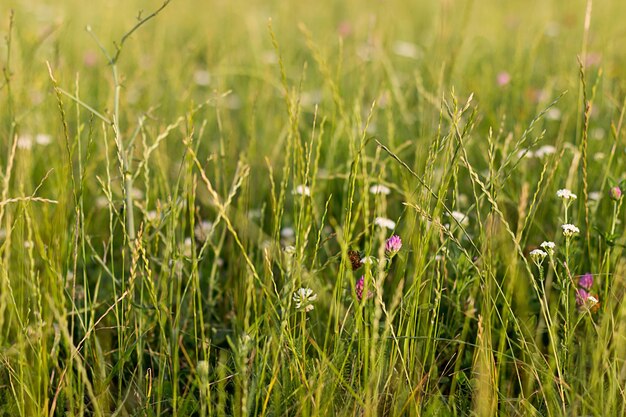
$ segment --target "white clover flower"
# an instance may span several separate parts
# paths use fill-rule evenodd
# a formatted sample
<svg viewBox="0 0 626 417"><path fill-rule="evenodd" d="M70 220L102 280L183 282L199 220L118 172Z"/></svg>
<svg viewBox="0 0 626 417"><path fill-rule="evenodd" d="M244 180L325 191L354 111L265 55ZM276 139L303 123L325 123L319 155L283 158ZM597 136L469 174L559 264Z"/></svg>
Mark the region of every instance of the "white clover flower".
<svg viewBox="0 0 626 417"><path fill-rule="evenodd" d="M130 194L132 198L136 200L141 200L142 198L143 200L144 194L142 190L138 188L132 187L130 191Z"/></svg>
<svg viewBox="0 0 626 417"><path fill-rule="evenodd" d="M209 221L203 221L201 222L195 226L194 230L194 234L197 240L204 242L207 239L213 228L213 223Z"/></svg>
<svg viewBox="0 0 626 417"><path fill-rule="evenodd" d="M544 251L540 249L534 249L534 250L530 252L530 256L532 259L536 264L540 264L545 258L548 254Z"/></svg>
<svg viewBox="0 0 626 417"><path fill-rule="evenodd" d="M109 206L109 200L104 196L100 196L96 198L95 203L96 206L101 209L106 208Z"/></svg>
<svg viewBox="0 0 626 417"><path fill-rule="evenodd" d="M312 289L303 287L294 292L292 299L295 303L295 308L304 312L308 312L314 309L312 302L316 300L317 296Z"/></svg>
<svg viewBox="0 0 626 417"><path fill-rule="evenodd" d="M596 202L600 200L602 196L602 193L598 191L592 191L594 192L590 192L588 196L589 198L589 200L594 201Z"/></svg>
<svg viewBox="0 0 626 417"><path fill-rule="evenodd" d="M554 146L550 145L545 145L541 147L535 152L535 157L540 158L556 153L556 149Z"/></svg>
<svg viewBox="0 0 626 417"><path fill-rule="evenodd" d="M260 209L252 209L248 211L248 218L254 220L260 219L262 214L262 210Z"/></svg>
<svg viewBox="0 0 626 417"><path fill-rule="evenodd" d="M308 92L302 92L300 102L303 107L313 107L321 103L323 99L323 92L320 90L315 90Z"/></svg>
<svg viewBox="0 0 626 417"><path fill-rule="evenodd" d="M374 46L368 43L362 43L362 44L358 46L356 50L356 54L362 61L367 62L371 61L375 50Z"/></svg>
<svg viewBox="0 0 626 417"><path fill-rule="evenodd" d="M276 51L270 50L266 50L261 53L261 61L266 64L272 65L273 64L277 64L278 62L278 57L275 52Z"/></svg>
<svg viewBox="0 0 626 417"><path fill-rule="evenodd" d="M210 386L209 383L209 373L210 367L208 361L202 360L201 360L197 362L196 368L196 372L200 380L203 385L204 386L208 388Z"/></svg>
<svg viewBox="0 0 626 417"><path fill-rule="evenodd" d="M562 113L558 108L553 107L548 110L545 115L546 119L555 121L561 119Z"/></svg>
<svg viewBox="0 0 626 417"><path fill-rule="evenodd" d="M293 238L295 235L295 230L291 227L285 227L281 229L280 234L282 238L289 239Z"/></svg>
<svg viewBox="0 0 626 417"><path fill-rule="evenodd" d="M561 189L557 191L556 196L566 201L571 200L575 200L577 199L577 195L571 192L570 190L566 189Z"/></svg>
<svg viewBox="0 0 626 417"><path fill-rule="evenodd" d="M238 342L239 344L238 348L239 352L238 352L241 356L242 357L247 357L250 351L253 346L253 342L254 342L252 338L249 334L244 332L239 338Z"/></svg>
<svg viewBox="0 0 626 417"><path fill-rule="evenodd" d="M562 228L564 237L568 238L571 237L576 234L580 233L580 232L579 228L572 224L564 224L560 227Z"/></svg>
<svg viewBox="0 0 626 417"><path fill-rule="evenodd" d="M310 196L311 194L310 189L308 186L304 185L297 185L293 191L294 196L295 195L299 195Z"/></svg>
<svg viewBox="0 0 626 417"><path fill-rule="evenodd" d="M228 109L232 110L236 110L240 108L241 108L242 102L242 101L239 96L235 93L231 93L223 99L223 106Z"/></svg>
<svg viewBox="0 0 626 417"><path fill-rule="evenodd" d="M209 86L211 82L211 75L208 71L204 70L198 70L194 72L193 77L195 84L202 87Z"/></svg>
<svg viewBox="0 0 626 417"><path fill-rule="evenodd" d="M521 159L522 158L530 158L534 157L534 153L531 150L527 149L522 149L517 152L517 157Z"/></svg>
<svg viewBox="0 0 626 417"><path fill-rule="evenodd" d="M391 191L389 188L384 185L380 184L375 184L370 187L369 190L370 193L376 195L378 194L389 195Z"/></svg>
<svg viewBox="0 0 626 417"><path fill-rule="evenodd" d="M596 140L600 140L604 138L606 133L604 129L600 127L596 127L598 128L591 129L590 134L591 137Z"/></svg>
<svg viewBox="0 0 626 417"><path fill-rule="evenodd" d="M558 36L561 31L561 30L560 26L558 22L549 22L546 27L545 29L545 33L548 37L552 37L553 38Z"/></svg>
<svg viewBox="0 0 626 417"><path fill-rule="evenodd" d="M466 214L463 213L458 211L453 211L452 210L451 215L457 222L463 226L465 226L469 225L469 219Z"/></svg>
<svg viewBox="0 0 626 417"><path fill-rule="evenodd" d="M378 261L375 257L371 256L364 256L360 261L362 264L367 265L373 265L377 263Z"/></svg>
<svg viewBox="0 0 626 417"><path fill-rule="evenodd" d="M191 238L188 237L184 239L183 246L183 255L187 257L191 257L192 246L192 242Z"/></svg>
<svg viewBox="0 0 626 417"><path fill-rule="evenodd" d="M184 270L184 265L182 260L180 259L176 259L178 260L170 260L169 265L171 269L172 274L178 275L177 276L182 274Z"/></svg>
<svg viewBox="0 0 626 417"><path fill-rule="evenodd" d="M372 135L376 133L377 131L377 126L376 122L372 121L370 121L367 125L366 127L365 122L363 123L361 131L365 128L366 128L366 133L372 134Z"/></svg>
<svg viewBox="0 0 626 417"><path fill-rule="evenodd" d="M387 218L381 217L376 217L374 221L375 224L380 227L385 228L392 230L394 230L396 226L396 224L394 221Z"/></svg>
<svg viewBox="0 0 626 417"><path fill-rule="evenodd" d="M394 54L403 57L413 59L418 59L422 56L422 52L416 44L409 42L399 40L394 42L392 46Z"/></svg>
<svg viewBox="0 0 626 417"><path fill-rule="evenodd" d="M42 133L35 135L35 143L42 146L46 146L52 143L52 138L50 135L46 134L40 134Z"/></svg>
<svg viewBox="0 0 626 417"><path fill-rule="evenodd" d="M29 135L21 135L17 140L17 146L19 149L26 150L30 150L32 147L33 141L31 136Z"/></svg>
<svg viewBox="0 0 626 417"><path fill-rule="evenodd" d="M296 251L296 250L295 246L289 245L287 246L285 246L283 250L286 255L291 256L295 255Z"/></svg>

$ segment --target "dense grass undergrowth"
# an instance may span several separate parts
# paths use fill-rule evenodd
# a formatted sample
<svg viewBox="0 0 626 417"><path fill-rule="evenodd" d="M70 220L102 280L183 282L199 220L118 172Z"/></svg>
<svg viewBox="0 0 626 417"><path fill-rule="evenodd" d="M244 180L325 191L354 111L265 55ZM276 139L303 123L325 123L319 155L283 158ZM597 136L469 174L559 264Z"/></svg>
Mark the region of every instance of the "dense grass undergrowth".
<svg viewBox="0 0 626 417"><path fill-rule="evenodd" d="M626 31L621 23L626 7L622 1L429 1L313 2L259 1L82 1L4 0L0 6L0 97L0 416L359 416L450 415L623 416L626 412L626 326L623 185L625 179Z"/></svg>

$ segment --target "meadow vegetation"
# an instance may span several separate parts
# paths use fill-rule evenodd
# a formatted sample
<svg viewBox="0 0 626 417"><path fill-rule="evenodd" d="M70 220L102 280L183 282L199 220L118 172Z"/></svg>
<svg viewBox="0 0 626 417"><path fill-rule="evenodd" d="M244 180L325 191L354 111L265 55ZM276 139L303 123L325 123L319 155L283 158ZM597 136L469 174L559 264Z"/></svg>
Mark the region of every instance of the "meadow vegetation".
<svg viewBox="0 0 626 417"><path fill-rule="evenodd" d="M496 416L622 416L626 414L626 266L622 191L625 178L626 53L625 2L488 0L295 2L247 0L95 1L3 0L0 6L0 364L0 416Z"/></svg>

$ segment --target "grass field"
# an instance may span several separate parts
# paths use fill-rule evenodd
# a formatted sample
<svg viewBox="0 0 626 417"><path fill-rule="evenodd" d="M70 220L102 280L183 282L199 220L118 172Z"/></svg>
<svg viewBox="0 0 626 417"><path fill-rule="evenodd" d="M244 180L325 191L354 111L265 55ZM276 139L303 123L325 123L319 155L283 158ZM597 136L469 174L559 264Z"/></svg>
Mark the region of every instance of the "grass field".
<svg viewBox="0 0 626 417"><path fill-rule="evenodd" d="M624 222L626 79L626 2L616 0L528 1L276 1L2 0L0 7L0 369L0 416L626 416L626 267Z"/></svg>

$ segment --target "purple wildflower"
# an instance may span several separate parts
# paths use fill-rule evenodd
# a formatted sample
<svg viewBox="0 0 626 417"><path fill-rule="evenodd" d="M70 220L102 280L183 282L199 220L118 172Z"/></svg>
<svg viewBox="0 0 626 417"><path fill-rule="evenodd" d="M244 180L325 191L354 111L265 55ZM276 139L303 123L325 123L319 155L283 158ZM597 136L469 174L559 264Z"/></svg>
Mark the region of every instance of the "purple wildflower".
<svg viewBox="0 0 626 417"><path fill-rule="evenodd" d="M577 289L576 292L576 303L580 311L588 311L594 313L599 310L600 304L598 297L595 295L590 293L583 289Z"/></svg>
<svg viewBox="0 0 626 417"><path fill-rule="evenodd" d="M355 286L355 290L356 294L358 300L361 301L363 296L364 284L365 278L366 277L362 276L361 277L357 282ZM369 299L373 297L373 293L372 292L368 290L367 293L367 299Z"/></svg>
<svg viewBox="0 0 626 417"><path fill-rule="evenodd" d="M590 290L593 285L594 281L592 274L588 273L581 276L578 283L581 287L587 290Z"/></svg>
<svg viewBox="0 0 626 417"><path fill-rule="evenodd" d="M577 289L576 292L576 303L579 307L585 305L586 302L590 295L586 290L582 289Z"/></svg>
<svg viewBox="0 0 626 417"><path fill-rule="evenodd" d="M615 201L619 201L620 200L622 195L622 191L620 187L618 186L613 186L609 191L609 195L611 199Z"/></svg>
<svg viewBox="0 0 626 417"><path fill-rule="evenodd" d="M391 256L393 256L398 253L402 246L402 242L400 237L397 235L393 235L388 239L387 240L385 246L385 251Z"/></svg>
<svg viewBox="0 0 626 417"><path fill-rule="evenodd" d="M497 74L497 82L498 86L502 87L505 86L510 83L511 79L511 77L509 73L505 71L503 71Z"/></svg>

